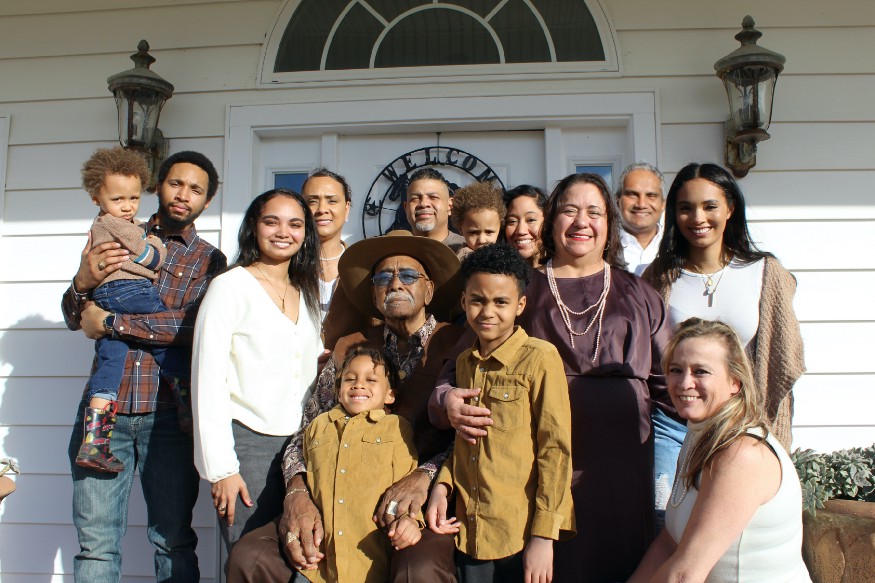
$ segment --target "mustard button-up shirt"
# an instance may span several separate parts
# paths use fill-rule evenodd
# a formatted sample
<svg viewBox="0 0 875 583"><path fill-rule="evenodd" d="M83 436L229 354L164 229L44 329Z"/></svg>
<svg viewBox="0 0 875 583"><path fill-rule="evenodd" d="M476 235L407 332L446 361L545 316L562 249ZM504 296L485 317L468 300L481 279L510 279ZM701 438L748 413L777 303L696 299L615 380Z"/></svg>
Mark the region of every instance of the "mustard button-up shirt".
<svg viewBox="0 0 875 583"><path fill-rule="evenodd" d="M480 398L475 397L471 403L490 408L493 425L487 428L488 435L472 446L457 435L451 457L447 459L436 480L456 489L456 515L461 526L457 538L457 548L471 557L482 560L505 558L521 551L532 535L562 541L575 533L571 490L571 416L567 380L560 355L552 344L529 336L518 326L512 335L486 358L480 355L477 342L457 358L456 380L459 387L481 389Z"/></svg>
<svg viewBox="0 0 875 583"><path fill-rule="evenodd" d="M404 418L375 409L350 417L339 404L329 411L320 415L307 427L304 437L304 453L307 470L307 483L314 501L322 513L325 535L323 546L325 557L319 564L319 570L301 572L312 582L326 581L348 583L383 583L388 579L390 557L393 550L386 534L371 520L381 496L387 488L416 468L418 464L411 426Z"/></svg>

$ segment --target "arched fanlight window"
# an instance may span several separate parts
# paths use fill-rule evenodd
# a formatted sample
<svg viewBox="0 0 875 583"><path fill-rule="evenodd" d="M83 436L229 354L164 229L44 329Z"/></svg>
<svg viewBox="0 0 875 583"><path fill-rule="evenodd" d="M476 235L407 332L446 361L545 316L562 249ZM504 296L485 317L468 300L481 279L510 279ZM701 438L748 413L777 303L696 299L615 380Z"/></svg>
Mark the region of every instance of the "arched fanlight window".
<svg viewBox="0 0 875 583"><path fill-rule="evenodd" d="M359 78L375 75L400 77L438 75L431 67L490 66L490 72L538 72L544 69L532 69L532 64L548 64L563 71L571 63L576 71L618 71L617 53L608 19L598 0L455 0L435 2L431 0L288 0L265 47L262 80L271 83L296 80L287 75L320 72L337 72L336 78L355 78L350 72L359 71ZM307 80L325 79L321 77L306 75ZM453 70L442 70L441 75L454 74Z"/></svg>

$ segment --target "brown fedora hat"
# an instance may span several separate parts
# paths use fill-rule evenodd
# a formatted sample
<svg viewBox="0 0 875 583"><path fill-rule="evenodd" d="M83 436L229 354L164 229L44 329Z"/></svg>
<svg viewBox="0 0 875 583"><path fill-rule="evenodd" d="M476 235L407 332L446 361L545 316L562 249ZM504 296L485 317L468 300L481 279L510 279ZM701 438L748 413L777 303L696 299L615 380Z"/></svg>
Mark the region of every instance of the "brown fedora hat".
<svg viewBox="0 0 875 583"><path fill-rule="evenodd" d="M425 309L439 321L449 321L451 311L458 305L463 287L460 272L460 263L455 253L443 243L426 237L416 236L405 230L394 230L382 236L365 239L352 244L341 256L338 266L340 282L349 300L361 311L378 319L383 319L383 314L374 306L371 279L374 266L385 257L399 255L412 257L421 263L434 284L434 293L432 301Z"/></svg>

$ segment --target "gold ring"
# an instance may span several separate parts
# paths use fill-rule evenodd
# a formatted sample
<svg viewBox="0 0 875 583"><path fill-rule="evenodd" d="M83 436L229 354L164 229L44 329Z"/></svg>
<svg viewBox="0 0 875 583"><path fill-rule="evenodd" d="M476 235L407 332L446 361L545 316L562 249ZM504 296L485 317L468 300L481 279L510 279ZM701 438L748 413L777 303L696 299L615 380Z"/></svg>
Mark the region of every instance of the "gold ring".
<svg viewBox="0 0 875 583"><path fill-rule="evenodd" d="M100 261L98 264L98 267L100 271L102 271L106 269L106 265L104 261Z"/></svg>
<svg viewBox="0 0 875 583"><path fill-rule="evenodd" d="M286 543L287 545L299 540L298 536L290 532L288 532L286 538Z"/></svg>

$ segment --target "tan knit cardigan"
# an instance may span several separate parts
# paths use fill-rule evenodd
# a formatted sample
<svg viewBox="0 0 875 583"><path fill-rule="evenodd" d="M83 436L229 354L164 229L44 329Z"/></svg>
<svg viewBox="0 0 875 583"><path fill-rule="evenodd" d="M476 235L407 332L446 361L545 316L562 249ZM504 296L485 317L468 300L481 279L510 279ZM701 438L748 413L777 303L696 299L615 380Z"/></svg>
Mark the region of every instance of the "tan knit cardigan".
<svg viewBox="0 0 875 583"><path fill-rule="evenodd" d="M764 401L771 431L788 452L792 443L793 386L805 371L803 343L799 324L793 308L793 299L796 288L796 278L773 257L766 257L764 269L759 314L759 323L756 335L746 348L752 364L755 384L764 394ZM662 296L667 307L672 287L668 286L661 289L657 285L657 290Z"/></svg>

